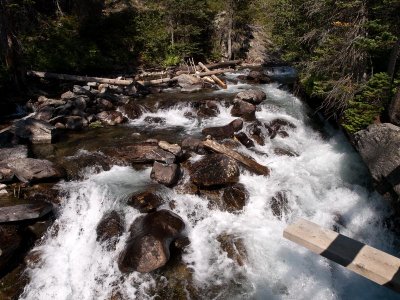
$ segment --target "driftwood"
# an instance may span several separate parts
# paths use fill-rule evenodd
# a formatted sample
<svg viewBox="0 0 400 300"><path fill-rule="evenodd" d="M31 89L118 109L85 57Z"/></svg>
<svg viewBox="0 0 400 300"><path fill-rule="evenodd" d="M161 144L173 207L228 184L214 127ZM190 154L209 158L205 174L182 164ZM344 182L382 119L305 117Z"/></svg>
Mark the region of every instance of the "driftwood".
<svg viewBox="0 0 400 300"><path fill-rule="evenodd" d="M91 82L106 83L116 85L125 85L127 86L132 84L136 81L133 80L119 79L115 79L95 77L82 76L74 75L62 74L46 72L30 71L27 74L31 76L42 78L56 79L63 80L72 81ZM147 86L160 84L172 82L177 81L178 77L176 75L175 77L144 81L137 81L140 84ZM204 72L195 74L193 75L200 77L208 76L216 74L220 74L233 71L233 69L223 69L219 70L208 71Z"/></svg>
<svg viewBox="0 0 400 300"><path fill-rule="evenodd" d="M242 164L248 169L256 174L268 176L270 172L269 168L265 166L261 165L255 161L249 158L216 142L208 139L202 143L204 147L205 147L214 151L228 156L236 160Z"/></svg>
<svg viewBox="0 0 400 300"><path fill-rule="evenodd" d="M227 85L216 76L214 75L215 74L211 75L211 78L221 87L225 89L227 89ZM201 68L205 71L207 72L211 72L205 65L200 62L198 63Z"/></svg>

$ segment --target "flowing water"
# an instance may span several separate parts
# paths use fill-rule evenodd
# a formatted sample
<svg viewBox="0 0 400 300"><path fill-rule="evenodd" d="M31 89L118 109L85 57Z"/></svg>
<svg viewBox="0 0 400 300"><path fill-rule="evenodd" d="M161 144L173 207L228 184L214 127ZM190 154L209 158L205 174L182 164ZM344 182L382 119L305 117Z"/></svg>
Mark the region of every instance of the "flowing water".
<svg viewBox="0 0 400 300"><path fill-rule="evenodd" d="M186 232L191 242L182 258L192 272L192 284L201 292L196 298L211 299L397 299L398 295L363 278L283 238L281 233L288 224L302 217L328 228L336 227L343 234L396 255L396 240L383 224L389 213L389 208L378 194L369 188L369 176L365 167L341 133L325 124L316 125L315 119L305 104L288 92L278 88L278 84L256 85L267 93L267 100L260 105L261 109L256 113L257 119L267 122L280 117L291 122L298 128L288 130L289 138L276 137L262 146L257 145L255 151L241 147L239 150L271 168L271 177L258 176L242 170L240 180L251 195L242 212L235 214L208 208L208 201L197 196L177 194L173 189L162 188L164 199L174 200L175 204L173 211L182 217L186 224ZM85 178L80 181L60 183L65 198L57 219L47 236L35 249L41 253L41 261L36 267L27 270L30 280L21 298L29 300L110 299L117 294L123 299L154 299L159 279L172 280L161 273L151 274L132 273L128 276L121 274L117 266L117 258L124 246L129 226L140 213L125 204L128 196L151 185L150 167L141 170L115 165L111 170L98 173L87 170ZM177 95L172 91L163 96L168 100L180 98L173 104L145 114L140 119L131 121L129 125L115 129L105 129L96 134L96 139L109 137L132 141L136 136L163 137L172 142L180 141L187 135L200 135L201 129L211 126L224 125L234 119L229 112L231 107L219 106L219 116L207 119L191 118L188 113L193 111L190 101L199 94ZM125 233L120 239L115 250L107 250L96 241L96 227L103 214L114 208L126 217ZM247 263L240 268L221 249L217 238L223 232L242 239L247 251ZM270 204L272 196L278 191L285 191L288 197L288 209L281 219L274 216ZM227 91L212 91L202 97L229 98L242 89L254 87L239 83L230 85ZM272 149L277 147L288 148L298 153L299 157L277 156ZM145 122L145 116L166 117L165 125L150 125ZM94 140L92 131L71 141ZM91 151L96 151L82 142L79 147ZM184 287L187 296L191 293ZM166 203L163 208L170 209Z"/></svg>

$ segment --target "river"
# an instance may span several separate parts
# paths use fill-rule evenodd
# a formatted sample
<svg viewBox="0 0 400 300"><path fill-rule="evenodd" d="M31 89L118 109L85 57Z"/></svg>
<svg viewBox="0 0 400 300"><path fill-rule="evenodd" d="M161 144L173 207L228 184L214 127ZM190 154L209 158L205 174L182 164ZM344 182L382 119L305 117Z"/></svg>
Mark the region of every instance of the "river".
<svg viewBox="0 0 400 300"><path fill-rule="evenodd" d="M182 298L221 299L398 299L398 295L363 278L283 238L284 227L301 217L327 228L335 228L345 235L396 255L397 238L384 226L391 210L381 196L371 189L369 176L366 168L343 134L318 118L304 103L277 84L252 85L231 83L228 90L193 94L179 94L173 90L139 101L152 103L153 107L159 106L158 111L147 112L140 118L118 128L94 129L88 132L72 135L69 141L60 144L59 153L78 156L81 151L94 151L100 143L124 143L141 138L157 137L175 143L187 136L200 136L202 128L227 124L235 118L230 115L230 108L220 103L218 116L206 119L190 117L193 108L190 104L194 98L232 98L239 90L257 87L268 95L256 113L257 119L266 122L279 118L290 121L297 128L288 130L289 137L285 138L279 136L252 150L241 146L238 150L272 169L270 177L258 176L242 169L240 179L251 196L241 213L231 213L209 208L207 200L195 195L182 195L171 189L159 187L165 199L174 200L174 211L186 222L186 232L191 242L182 257L186 270L190 270L190 283L175 273L171 275L166 271L149 274L133 273L128 276L122 275L117 266L117 259L125 244L130 223L141 214L125 204L128 196L153 184L150 179L150 168L133 168L129 166L116 166L100 173L87 169L83 180L58 183L65 196L56 221L42 242L34 248L41 253L41 262L26 271L30 278L21 299L31 300L152 299L166 299L157 295L161 282L165 289L179 286L183 291ZM114 250L107 250L96 241L96 226L104 214L111 209L119 211L125 218L125 231ZM222 251L217 238L222 232L242 240L247 252L247 262L240 267ZM281 218L274 216L270 199L279 191L286 192L288 204ZM273 150L277 147L290 149L300 156L277 156ZM164 125L145 123L146 116L167 118ZM238 74L228 77L233 83ZM194 296L190 289L201 291ZM163 208L170 209L167 201Z"/></svg>

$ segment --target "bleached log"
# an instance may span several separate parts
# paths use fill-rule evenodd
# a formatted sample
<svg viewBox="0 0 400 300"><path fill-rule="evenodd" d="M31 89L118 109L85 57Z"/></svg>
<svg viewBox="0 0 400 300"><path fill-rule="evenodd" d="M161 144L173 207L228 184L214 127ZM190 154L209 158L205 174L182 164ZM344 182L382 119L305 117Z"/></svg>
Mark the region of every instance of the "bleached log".
<svg viewBox="0 0 400 300"><path fill-rule="evenodd" d="M221 87L225 89L227 89L227 85L216 76L214 75L215 74L211 75L211 78ZM211 71L205 66L205 65L200 62L198 64L204 71L209 72Z"/></svg>
<svg viewBox="0 0 400 300"><path fill-rule="evenodd" d="M203 146L214 151L228 156L234 159L242 164L248 169L256 174L268 176L270 172L269 168L260 164L253 160L239 153L220 144L215 141L211 140L207 140L202 142Z"/></svg>
<svg viewBox="0 0 400 300"><path fill-rule="evenodd" d="M133 80L117 79L106 78L96 77L84 76L74 75L62 74L47 72L32 71L28 71L26 75L42 78L55 79L71 81L88 82L94 82L111 84L116 85L126 85L126 86L130 85L134 82Z"/></svg>
<svg viewBox="0 0 400 300"><path fill-rule="evenodd" d="M284 230L283 235L286 239L305 247L313 252L329 259L345 267L350 270L379 284L395 290L400 293L400 259L382 251L328 229L323 228L316 224L304 219L299 219L298 221L290 225Z"/></svg>

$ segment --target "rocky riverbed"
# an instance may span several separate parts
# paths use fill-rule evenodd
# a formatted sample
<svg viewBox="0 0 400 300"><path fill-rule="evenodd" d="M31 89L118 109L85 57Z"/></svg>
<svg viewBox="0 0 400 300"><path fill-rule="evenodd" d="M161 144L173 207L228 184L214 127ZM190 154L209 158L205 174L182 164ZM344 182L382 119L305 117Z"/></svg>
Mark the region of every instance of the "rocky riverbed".
<svg viewBox="0 0 400 300"><path fill-rule="evenodd" d="M373 189L367 169L342 134L323 122L298 99L263 74L250 72L227 76L228 87L226 91L203 86L202 82L179 81L180 87L148 90L135 87L123 88L104 85L76 86L54 98L41 96L28 104L31 114L1 133L0 166L0 269L0 298L9 299L237 299L357 299L396 298L394 294L283 239L282 232L285 226L300 216L396 255L397 240L392 232L390 208ZM212 152L204 140L211 140L266 168L268 172L262 176L230 155Z"/></svg>

